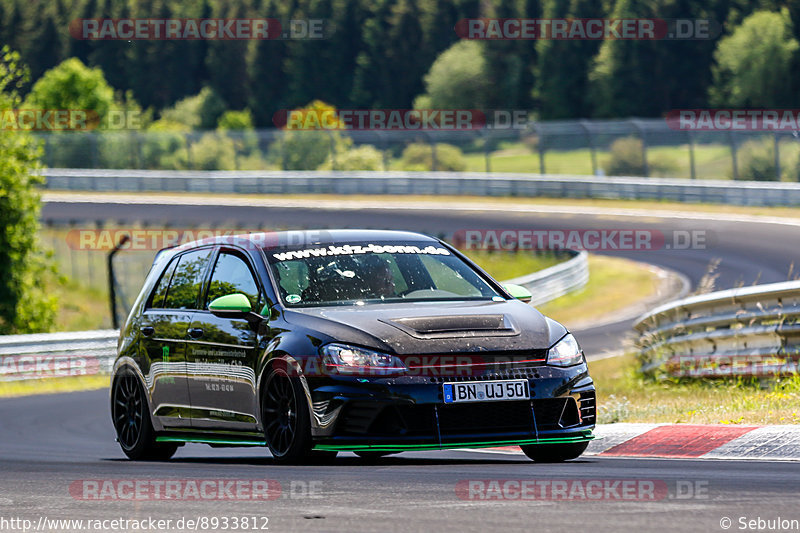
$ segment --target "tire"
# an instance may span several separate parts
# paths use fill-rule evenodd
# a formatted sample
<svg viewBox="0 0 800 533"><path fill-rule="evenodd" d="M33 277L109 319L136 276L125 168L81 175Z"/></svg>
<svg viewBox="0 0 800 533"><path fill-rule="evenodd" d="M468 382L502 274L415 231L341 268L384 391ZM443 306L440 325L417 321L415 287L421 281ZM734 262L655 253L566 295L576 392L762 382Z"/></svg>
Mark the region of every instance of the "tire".
<svg viewBox="0 0 800 533"><path fill-rule="evenodd" d="M132 460L167 460L173 456L179 445L170 443L157 443L144 391L138 379L134 373L128 370L123 370L114 380L112 392L112 419L117 435L117 439L123 452Z"/></svg>
<svg viewBox="0 0 800 533"><path fill-rule="evenodd" d="M579 442L581 443L559 444L531 445L519 446L526 455L535 462L550 463L562 462L577 458L585 451L588 446L588 442Z"/></svg>
<svg viewBox="0 0 800 533"><path fill-rule="evenodd" d="M274 368L265 380L261 395L261 411L266 443L276 464L299 464L311 461L312 440L310 430L310 416L300 380L296 377L291 377L282 368Z"/></svg>

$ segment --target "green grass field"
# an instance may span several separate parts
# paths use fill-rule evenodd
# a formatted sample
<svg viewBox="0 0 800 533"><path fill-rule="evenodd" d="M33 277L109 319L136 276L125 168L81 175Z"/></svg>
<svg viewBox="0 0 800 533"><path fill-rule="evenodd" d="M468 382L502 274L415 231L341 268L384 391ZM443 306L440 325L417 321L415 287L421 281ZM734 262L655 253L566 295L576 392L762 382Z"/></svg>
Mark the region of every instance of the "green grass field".
<svg viewBox="0 0 800 533"><path fill-rule="evenodd" d="M730 147L722 144L698 144L694 146L695 173L696 179L711 179L730 180L733 174L732 157ZM678 178L691 178L691 162L688 144L674 146L658 146L650 147L647 152L652 176ZM524 143L503 143L500 149L490 153L490 171L495 172L524 173L539 173L541 170L539 153L531 151ZM566 174L593 175L591 152L588 148L570 150L549 150L544 153L545 174ZM781 166L784 170L796 167L800 154L800 143L783 140L780 145ZM464 156L467 166L467 171L478 172L486 172L486 156L482 153L469 153ZM596 156L598 169L604 174L609 162L610 152L597 149ZM396 163L392 169L400 169Z"/></svg>
<svg viewBox="0 0 800 533"><path fill-rule="evenodd" d="M515 143L490 154L490 168L492 172L529 173L540 173L539 153L531 152L523 143ZM732 161L729 147L722 145L695 145L695 170L697 178L710 179L730 179L732 172ZM545 172L549 174L568 174L593 175L590 149L570 150L550 150L545 153ZM664 147L653 147L648 150L648 161L652 164L660 164L672 168L668 171L654 171L653 175L664 177L691 178L690 154L688 145ZM486 170L485 154L465 154L468 171L482 172ZM606 169L610 158L609 151L597 150L596 156L599 169ZM787 158L792 154L787 153Z"/></svg>

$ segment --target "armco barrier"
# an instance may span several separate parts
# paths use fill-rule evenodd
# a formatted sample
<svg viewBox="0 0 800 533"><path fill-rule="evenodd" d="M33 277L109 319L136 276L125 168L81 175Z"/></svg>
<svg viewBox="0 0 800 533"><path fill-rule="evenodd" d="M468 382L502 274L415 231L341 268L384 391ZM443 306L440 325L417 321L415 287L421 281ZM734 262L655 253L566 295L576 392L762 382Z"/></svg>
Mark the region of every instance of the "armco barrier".
<svg viewBox="0 0 800 533"><path fill-rule="evenodd" d="M671 179L661 178L575 176L530 174L432 172L374 172L366 171L346 172L324 171L182 171L136 170L58 169L44 169L47 190L143 192L163 191L232 194L302 194L455 195L622 199L715 203L756 206L800 205L800 183Z"/></svg>
<svg viewBox="0 0 800 533"><path fill-rule="evenodd" d="M725 290L686 298L663 305L638 319L634 327L639 333L638 347L644 363L642 369L645 373L662 372L679 377L764 376L793 375L797 373L800 352L800 281L784 282Z"/></svg>
<svg viewBox="0 0 800 533"><path fill-rule="evenodd" d="M119 332L115 330L97 330L77 332L0 336L0 381L8 381L54 377L60 377L110 373L111 367L116 349Z"/></svg>
<svg viewBox="0 0 800 533"><path fill-rule="evenodd" d="M0 381L6 381L110 373L115 355L119 333L116 329L78 332L0 336ZM575 255L567 261L532 274L506 281L527 287L534 295L533 305L538 305L583 286L588 280L587 252L573 253Z"/></svg>
<svg viewBox="0 0 800 533"><path fill-rule="evenodd" d="M585 286L589 278L588 254L585 250L580 252L573 252L574 256L569 260L549 268L520 277L505 281L504 283L522 285L529 289L533 295L531 305L540 305L556 298Z"/></svg>

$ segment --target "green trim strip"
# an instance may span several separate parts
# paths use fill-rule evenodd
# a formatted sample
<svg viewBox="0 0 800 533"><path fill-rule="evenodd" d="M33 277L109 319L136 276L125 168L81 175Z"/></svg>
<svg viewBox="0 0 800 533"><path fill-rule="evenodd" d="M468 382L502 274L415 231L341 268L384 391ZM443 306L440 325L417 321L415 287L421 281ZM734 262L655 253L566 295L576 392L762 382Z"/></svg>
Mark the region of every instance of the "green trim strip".
<svg viewBox="0 0 800 533"><path fill-rule="evenodd" d="M546 438L508 441L459 442L455 443L429 444L372 445L353 445L319 444L314 447L315 450L342 451L399 451L432 450L458 448L477 448L520 445L532 445L559 444L587 442L595 438L591 433L587 433L573 437Z"/></svg>
<svg viewBox="0 0 800 533"><path fill-rule="evenodd" d="M478 448L502 446L560 444L587 442L596 438L589 431L572 437L565 437L502 441L463 442L436 444L399 444L395 445L321 444L314 446L314 450L339 451L401 451L432 450L462 448ZM155 441L160 442L196 443L253 446L266 446L265 440L190 436L183 437L179 436L158 436Z"/></svg>

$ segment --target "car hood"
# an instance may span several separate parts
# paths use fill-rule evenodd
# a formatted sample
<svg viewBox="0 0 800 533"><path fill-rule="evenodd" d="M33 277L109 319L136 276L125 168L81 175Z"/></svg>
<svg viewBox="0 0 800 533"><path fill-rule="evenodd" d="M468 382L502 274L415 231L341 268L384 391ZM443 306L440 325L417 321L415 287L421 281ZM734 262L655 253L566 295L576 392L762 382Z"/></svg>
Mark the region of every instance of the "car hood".
<svg viewBox="0 0 800 533"><path fill-rule="evenodd" d="M562 325L545 317L534 308L516 300L507 301L417 302L370 304L361 306L292 308L285 311L285 319L290 323L316 331L342 343L350 343L399 354L482 353L506 353L547 349L567 332Z"/></svg>

